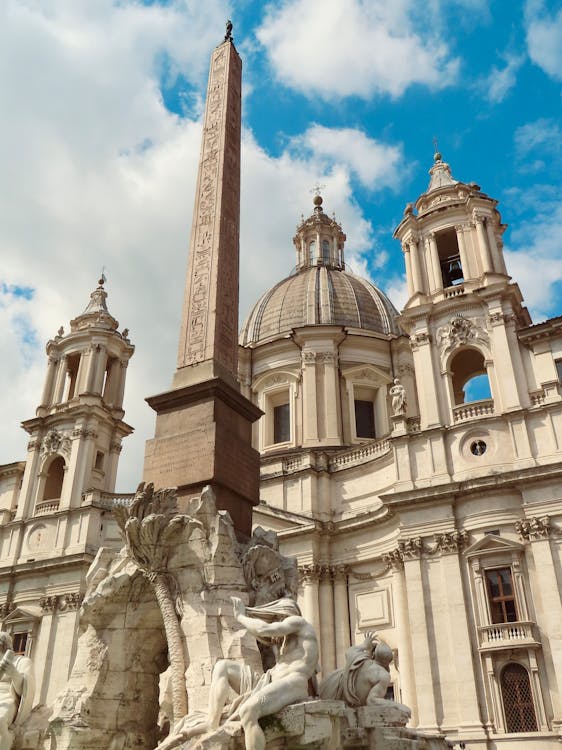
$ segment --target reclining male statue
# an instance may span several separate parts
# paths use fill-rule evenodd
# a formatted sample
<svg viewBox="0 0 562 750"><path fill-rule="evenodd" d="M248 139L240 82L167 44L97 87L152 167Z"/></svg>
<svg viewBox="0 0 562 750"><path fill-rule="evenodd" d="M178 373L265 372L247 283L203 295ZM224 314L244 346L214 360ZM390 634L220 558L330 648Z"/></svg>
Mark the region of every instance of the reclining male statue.
<svg viewBox="0 0 562 750"><path fill-rule="evenodd" d="M260 641L277 647L277 658L274 666L261 675L254 673L248 666L233 660L218 660L213 670L210 689L208 714L190 714L176 724L170 736L158 746L158 750L167 750L191 738L217 729L221 723L240 720L244 731L246 750L264 750L266 742L264 734L259 724L259 718L276 713L286 706L307 699L309 681L315 674L318 661L318 643L313 627L302 617L299 607L293 599L283 598L254 608L246 607L238 597L232 597L235 619ZM230 688L240 695L224 712Z"/></svg>
<svg viewBox="0 0 562 750"><path fill-rule="evenodd" d="M392 651L388 645L378 640L374 633L367 632L363 643L357 646L352 646L346 653L346 663L344 668L334 671L323 680L319 687L319 694L322 699L331 700L343 700L351 707L386 704L395 706L410 719L411 711L407 706L386 700L385 696L390 683L389 665L393 658Z"/></svg>

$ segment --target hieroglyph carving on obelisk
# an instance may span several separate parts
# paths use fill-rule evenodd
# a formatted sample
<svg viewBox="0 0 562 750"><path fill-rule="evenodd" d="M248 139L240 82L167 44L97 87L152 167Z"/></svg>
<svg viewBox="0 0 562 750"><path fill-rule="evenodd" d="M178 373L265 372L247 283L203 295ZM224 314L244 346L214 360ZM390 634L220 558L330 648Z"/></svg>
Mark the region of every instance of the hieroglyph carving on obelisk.
<svg viewBox="0 0 562 750"><path fill-rule="evenodd" d="M201 153L196 192L188 268L178 355L178 369L209 361L217 375L225 371L236 378L237 369L239 251L240 161L241 99L241 61L232 42L226 41L214 50L211 61Z"/></svg>

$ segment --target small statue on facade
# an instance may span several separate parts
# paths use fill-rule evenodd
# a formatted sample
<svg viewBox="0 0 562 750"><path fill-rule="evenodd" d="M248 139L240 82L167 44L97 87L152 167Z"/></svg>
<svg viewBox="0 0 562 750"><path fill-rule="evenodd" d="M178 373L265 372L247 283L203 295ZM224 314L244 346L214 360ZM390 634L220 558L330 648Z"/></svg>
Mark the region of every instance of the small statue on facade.
<svg viewBox="0 0 562 750"><path fill-rule="evenodd" d="M266 741L258 719L274 714L291 704L307 700L309 693L309 682L316 673L319 653L317 638L312 625L303 618L296 602L290 598L283 598L254 608L246 607L238 597L232 597L235 619L261 642L275 645L277 649L277 660L274 666L262 674L255 673L244 663L229 659L221 659L216 663L212 673L208 715L191 713L178 723L169 737L158 746L158 750L169 750L193 737L218 730L221 725L239 720L244 731L246 750L264 750ZM229 706L225 707L231 687L240 696Z"/></svg>
<svg viewBox="0 0 562 750"><path fill-rule="evenodd" d="M233 25L230 19L228 19L226 23L226 31L224 39L225 43L227 41L232 41L232 33Z"/></svg>
<svg viewBox="0 0 562 750"><path fill-rule="evenodd" d="M319 694L322 699L329 700L342 700L349 706L353 708L365 706L385 704L397 708L409 718L411 714L410 709L406 706L389 701L385 697L391 681L389 667L393 657L392 651L388 645L377 639L376 634L367 632L363 643L357 646L352 646L346 653L346 663L344 668L334 671L323 680L319 688Z"/></svg>
<svg viewBox="0 0 562 750"><path fill-rule="evenodd" d="M392 408L394 416L404 416L407 410L406 391L405 387L401 384L399 379L395 378L392 385L389 390L389 393L392 399Z"/></svg>
<svg viewBox="0 0 562 750"><path fill-rule="evenodd" d="M10 750L13 742L13 732L10 727L22 724L30 714L34 696L34 683L31 660L24 656L14 654L11 636L5 632L0 632L0 700L0 750Z"/></svg>

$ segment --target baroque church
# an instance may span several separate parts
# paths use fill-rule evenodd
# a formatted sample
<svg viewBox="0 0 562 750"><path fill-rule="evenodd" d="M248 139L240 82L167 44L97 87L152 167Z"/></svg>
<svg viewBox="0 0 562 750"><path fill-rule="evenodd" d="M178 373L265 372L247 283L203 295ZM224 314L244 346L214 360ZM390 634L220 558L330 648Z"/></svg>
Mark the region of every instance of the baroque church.
<svg viewBox="0 0 562 750"><path fill-rule="evenodd" d="M560 317L533 325L503 258L502 235L505 229L496 202L475 183L456 180L439 153L435 155L427 191L407 207L394 235L403 252L409 299L400 313L376 285L345 270L345 228L324 212L322 196L315 196L311 215L296 228L296 270L258 299L240 331L238 358L239 390L263 413L254 424L252 440L260 461L259 505L253 509L253 524L277 532L282 553L298 558L300 608L319 634L322 675L344 665L346 650L372 630L393 649L391 695L412 708L411 727L471 748L556 748L562 739L562 450L562 330ZM35 416L22 423L30 439L25 460L0 466L0 611L2 629L12 633L15 651L32 658L38 682L36 702L50 704L67 682L76 651L80 602L89 583L88 570L100 548L120 549L121 541L111 508L133 497L113 492L122 440L131 432L122 407L128 362L135 347L109 311L102 279L84 311L47 343L45 386Z"/></svg>

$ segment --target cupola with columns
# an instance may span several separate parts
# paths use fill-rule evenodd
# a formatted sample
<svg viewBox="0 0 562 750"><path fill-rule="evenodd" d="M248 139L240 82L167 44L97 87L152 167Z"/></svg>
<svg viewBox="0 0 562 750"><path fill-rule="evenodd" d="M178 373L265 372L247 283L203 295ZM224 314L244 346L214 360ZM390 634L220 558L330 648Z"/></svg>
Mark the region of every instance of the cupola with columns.
<svg viewBox="0 0 562 750"><path fill-rule="evenodd" d="M496 207L498 202L484 193L476 183L464 183L453 178L449 165L436 152L427 191L405 209L403 219L393 234L401 243L405 258L408 298L400 319L401 325L409 333L413 352L422 428L456 423L463 416L467 403L474 401L483 415L516 410L528 405L529 401L524 370L515 330L531 322L519 289L508 275L503 255L502 235L506 228Z"/></svg>
<svg viewBox="0 0 562 750"><path fill-rule="evenodd" d="M104 286L105 279L102 275L84 311L70 322L70 332L66 334L62 327L46 347L48 362L42 397L35 417L21 423L30 436L25 471L16 514L16 519L79 507L85 490L94 489L103 492L114 492L118 462L122 439L133 431L124 421L123 400L128 362L134 351L126 330L118 331L118 322L108 311Z"/></svg>
<svg viewBox="0 0 562 750"><path fill-rule="evenodd" d="M346 237L340 224L333 218L329 218L323 211L322 204L324 199L319 195L314 196L314 213L307 219L302 221L293 240L297 254L297 270L315 266L324 266L341 270L345 269L343 250Z"/></svg>

